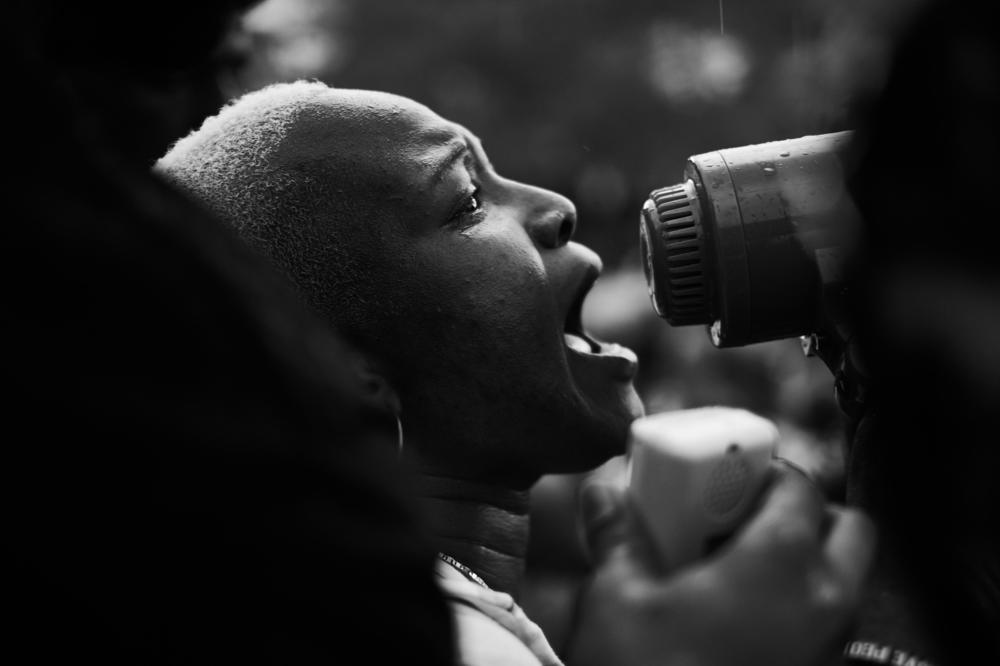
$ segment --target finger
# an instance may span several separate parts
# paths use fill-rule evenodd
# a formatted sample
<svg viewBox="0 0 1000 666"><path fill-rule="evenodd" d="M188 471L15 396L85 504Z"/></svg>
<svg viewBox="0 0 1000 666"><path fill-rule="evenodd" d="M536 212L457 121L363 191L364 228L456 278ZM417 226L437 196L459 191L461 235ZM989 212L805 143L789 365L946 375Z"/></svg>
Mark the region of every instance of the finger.
<svg viewBox="0 0 1000 666"><path fill-rule="evenodd" d="M776 468L779 470L788 468L799 473L812 483L816 485L816 479L807 469L785 457L775 456L772 459L773 463L772 468Z"/></svg>
<svg viewBox="0 0 1000 666"><path fill-rule="evenodd" d="M626 543L627 537L626 504L624 492L621 488L603 482L591 482L582 487L580 496L582 525L587 548L594 563L599 564L608 560L612 552Z"/></svg>
<svg viewBox="0 0 1000 666"><path fill-rule="evenodd" d="M868 517L858 510L839 507L829 507L830 529L823 549L832 572L847 588L852 598L857 599L875 556L877 539L874 525Z"/></svg>
<svg viewBox="0 0 1000 666"><path fill-rule="evenodd" d="M747 523L737 536L737 541L745 545L773 543L777 537L782 542L799 539L805 542L814 542L818 540L824 517L824 498L814 483L799 468L779 463L773 467L773 479L763 498L761 508Z"/></svg>

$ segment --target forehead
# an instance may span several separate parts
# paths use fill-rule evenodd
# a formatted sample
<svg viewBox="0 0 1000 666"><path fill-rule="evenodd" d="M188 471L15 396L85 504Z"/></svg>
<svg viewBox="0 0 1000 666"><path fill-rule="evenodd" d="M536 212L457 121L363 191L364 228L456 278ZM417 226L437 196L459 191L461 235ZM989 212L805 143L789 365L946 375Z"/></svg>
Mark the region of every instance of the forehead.
<svg viewBox="0 0 1000 666"><path fill-rule="evenodd" d="M465 128L441 117L425 106L407 98L381 92L337 89L333 89L304 109L297 120L296 138L286 142L287 149L295 152L297 159L320 160L338 172L348 171L355 175L366 174L376 181L390 183L402 180L416 184L424 181L458 149L478 141Z"/></svg>

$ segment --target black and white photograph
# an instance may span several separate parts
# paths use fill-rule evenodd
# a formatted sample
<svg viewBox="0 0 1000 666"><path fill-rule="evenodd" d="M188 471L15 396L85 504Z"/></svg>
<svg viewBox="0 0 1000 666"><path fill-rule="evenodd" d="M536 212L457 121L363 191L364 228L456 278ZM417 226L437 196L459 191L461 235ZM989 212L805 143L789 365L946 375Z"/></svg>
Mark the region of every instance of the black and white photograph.
<svg viewBox="0 0 1000 666"><path fill-rule="evenodd" d="M5 187L3 334L7 580L4 584L6 664L583 666L1000 666L1000 234L1000 45L994 4L961 0L213 0L133 3L14 0L3 9Z"/></svg>

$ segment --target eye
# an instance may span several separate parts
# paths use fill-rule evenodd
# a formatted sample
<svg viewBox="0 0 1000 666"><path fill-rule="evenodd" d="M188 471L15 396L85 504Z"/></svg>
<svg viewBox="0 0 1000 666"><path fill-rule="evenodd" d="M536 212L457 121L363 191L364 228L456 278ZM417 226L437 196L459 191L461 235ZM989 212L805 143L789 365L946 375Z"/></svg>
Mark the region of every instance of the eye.
<svg viewBox="0 0 1000 666"><path fill-rule="evenodd" d="M476 222L479 214L483 209L480 190L477 185L472 191L464 197L459 207L452 216L451 223L463 228L470 226Z"/></svg>
<svg viewBox="0 0 1000 666"><path fill-rule="evenodd" d="M480 209L481 205L478 188L476 188L468 197L463 207L460 211L460 214L470 214L475 212Z"/></svg>

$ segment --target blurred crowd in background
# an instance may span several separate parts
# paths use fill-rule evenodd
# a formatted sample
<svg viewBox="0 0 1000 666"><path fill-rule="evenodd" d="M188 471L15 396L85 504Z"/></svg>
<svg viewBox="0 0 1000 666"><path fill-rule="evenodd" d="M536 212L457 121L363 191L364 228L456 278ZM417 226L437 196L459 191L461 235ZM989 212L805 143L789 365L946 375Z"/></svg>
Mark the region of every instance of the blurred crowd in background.
<svg viewBox="0 0 1000 666"><path fill-rule="evenodd" d="M649 413L718 403L743 407L772 419L780 426L782 454L814 472L835 500L841 491L843 422L834 400L831 372L816 358L805 358L796 338L723 351L713 347L703 327L673 328L655 316L647 295L638 248L638 212L650 190L679 182L687 156L722 148L847 129L853 99L880 86L894 35L920 0L672 0L464 0L264 0L235 25L226 55L233 64L222 86L232 96L274 82L310 77L338 87L377 89L408 96L474 131L482 140L500 174L557 191L574 200L580 216L576 239L600 253L606 268L585 305L584 324L597 337L619 341L638 352L641 370L636 383ZM559 583L560 572L571 578L584 560L570 520L577 478L551 477L536 488L533 557L528 564L545 572L525 594L524 605L557 645L572 586Z"/></svg>

